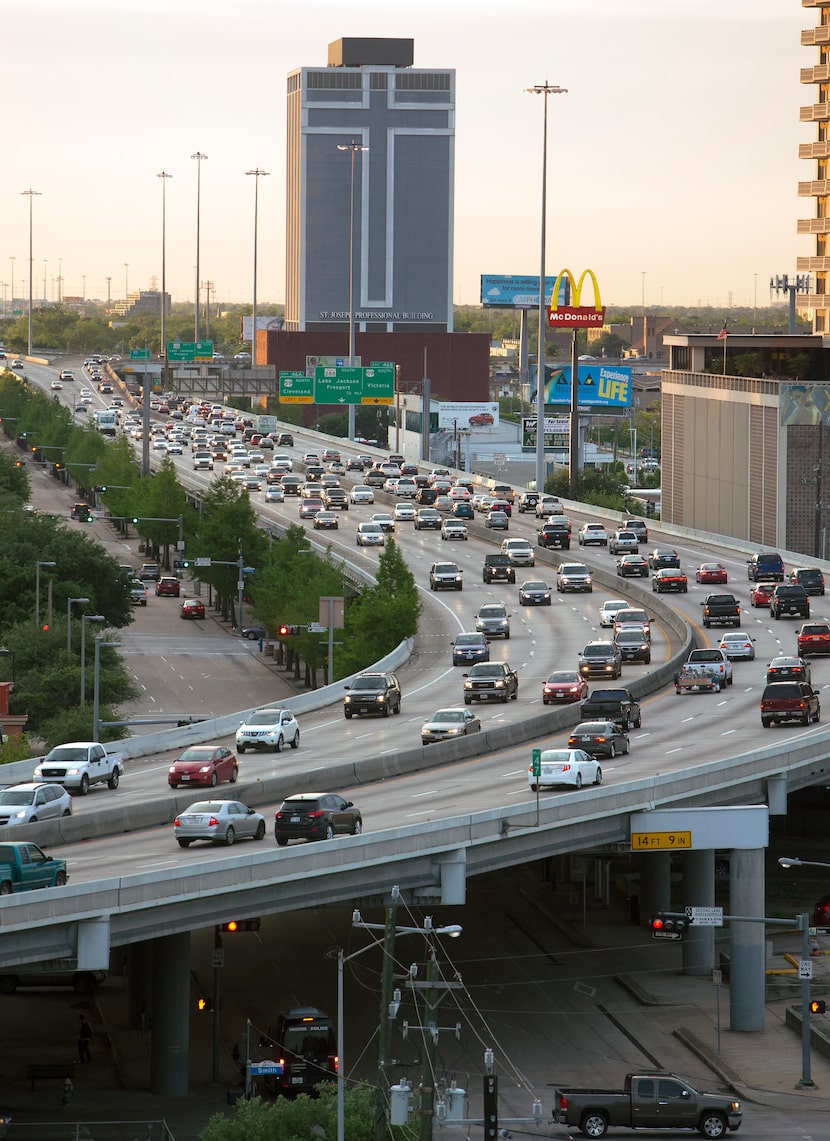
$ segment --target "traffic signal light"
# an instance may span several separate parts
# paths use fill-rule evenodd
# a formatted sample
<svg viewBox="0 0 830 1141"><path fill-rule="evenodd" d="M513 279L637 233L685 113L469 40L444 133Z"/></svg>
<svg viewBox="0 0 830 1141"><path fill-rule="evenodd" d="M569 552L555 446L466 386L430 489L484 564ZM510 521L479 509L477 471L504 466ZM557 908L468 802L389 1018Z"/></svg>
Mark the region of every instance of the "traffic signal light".
<svg viewBox="0 0 830 1141"><path fill-rule="evenodd" d="M687 934L690 924L689 917L680 914L659 912L649 920L652 934L652 938L679 941Z"/></svg>
<svg viewBox="0 0 830 1141"><path fill-rule="evenodd" d="M213 1004L211 1000L201 995L197 1000L197 1010L203 1013L207 1012L208 1013L213 1010Z"/></svg>
<svg viewBox="0 0 830 1141"><path fill-rule="evenodd" d="M254 919L235 920L219 925L219 931L225 933L236 933L246 931L258 931L260 928L260 918L252 918Z"/></svg>
<svg viewBox="0 0 830 1141"><path fill-rule="evenodd" d="M48 621L47 623L42 624L41 628L43 632L48 632L50 628Z"/></svg>
<svg viewBox="0 0 830 1141"><path fill-rule="evenodd" d="M136 526L139 522L139 517L132 517L131 522Z"/></svg>
<svg viewBox="0 0 830 1141"><path fill-rule="evenodd" d="M293 624L281 624L278 629L278 636L282 637L295 636L300 633L300 626Z"/></svg>
<svg viewBox="0 0 830 1141"><path fill-rule="evenodd" d="M93 489L98 493L107 493L107 485L98 485Z"/></svg>
<svg viewBox="0 0 830 1141"><path fill-rule="evenodd" d="M811 1000L810 1005L810 1014L826 1014L826 1004L825 1000Z"/></svg>

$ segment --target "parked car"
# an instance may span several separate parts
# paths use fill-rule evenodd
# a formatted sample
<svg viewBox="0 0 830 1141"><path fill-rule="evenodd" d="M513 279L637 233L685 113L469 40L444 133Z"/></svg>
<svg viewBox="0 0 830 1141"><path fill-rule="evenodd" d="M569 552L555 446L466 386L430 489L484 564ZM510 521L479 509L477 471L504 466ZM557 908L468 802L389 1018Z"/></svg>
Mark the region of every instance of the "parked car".
<svg viewBox="0 0 830 1141"><path fill-rule="evenodd" d="M581 749L593 757L606 757L613 759L618 753L628 754L630 750L628 734L619 723L608 721L586 721L579 724L573 729L568 739L568 749Z"/></svg>
<svg viewBox="0 0 830 1141"><path fill-rule="evenodd" d="M490 652L488 640L483 633L462 633L457 635L453 643L452 660L453 666L463 665L480 661L489 661Z"/></svg>
<svg viewBox="0 0 830 1141"><path fill-rule="evenodd" d="M286 846L291 839L300 839L312 841L333 839L338 834L361 835L363 822L361 811L352 802L335 793L309 793L291 795L285 799L275 814L275 837L277 846Z"/></svg>
<svg viewBox="0 0 830 1141"><path fill-rule="evenodd" d="M534 773L534 765L530 766L528 770L529 788L533 791L560 786L567 786L579 789L585 784L601 785L602 779L602 771L597 759L582 749L560 749L543 750L540 758L538 774Z"/></svg>
<svg viewBox="0 0 830 1141"><path fill-rule="evenodd" d="M182 751L170 767L168 774L168 782L171 788L194 785L214 787L219 783L225 781L236 783L238 776L238 762L235 753L224 746L216 745L201 745L189 747Z"/></svg>
<svg viewBox="0 0 830 1141"><path fill-rule="evenodd" d="M293 750L298 748L300 740L300 729L292 710L270 706L257 709L248 714L236 733L236 750L241 755L249 748L254 750L269 749L280 752L285 744L289 744Z"/></svg>
<svg viewBox="0 0 830 1141"><path fill-rule="evenodd" d="M258 812L241 802L233 800L196 801L175 817L174 824L174 836L179 846L185 848L198 839L231 846L238 840L247 838L259 841L265 837L266 825L264 817Z"/></svg>
<svg viewBox="0 0 830 1141"><path fill-rule="evenodd" d="M437 710L423 725L421 731L422 745L471 734L481 730L481 720L473 714L471 710L460 707Z"/></svg>
<svg viewBox="0 0 830 1141"><path fill-rule="evenodd" d="M587 682L578 671L560 670L552 672L543 684L542 695L543 704L568 704L583 700L588 697L589 689Z"/></svg>
<svg viewBox="0 0 830 1141"><path fill-rule="evenodd" d="M547 583L541 580L526 580L519 586L519 601L520 605L551 605L551 588Z"/></svg>

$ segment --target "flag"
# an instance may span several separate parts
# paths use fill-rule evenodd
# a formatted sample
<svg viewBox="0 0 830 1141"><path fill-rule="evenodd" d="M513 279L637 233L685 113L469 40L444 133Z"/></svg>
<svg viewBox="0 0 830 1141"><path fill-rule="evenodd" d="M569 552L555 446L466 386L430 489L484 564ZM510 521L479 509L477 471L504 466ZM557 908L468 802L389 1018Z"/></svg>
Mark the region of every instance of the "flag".
<svg viewBox="0 0 830 1141"><path fill-rule="evenodd" d="M719 333L717 339L722 340L726 340L728 333L727 323L725 319L722 328Z"/></svg>

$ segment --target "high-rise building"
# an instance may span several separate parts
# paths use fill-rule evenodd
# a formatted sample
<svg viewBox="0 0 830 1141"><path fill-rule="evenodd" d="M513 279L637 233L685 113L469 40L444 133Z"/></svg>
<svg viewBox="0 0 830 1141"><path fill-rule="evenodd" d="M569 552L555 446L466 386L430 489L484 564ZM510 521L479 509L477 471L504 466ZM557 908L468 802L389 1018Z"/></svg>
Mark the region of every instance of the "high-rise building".
<svg viewBox="0 0 830 1141"><path fill-rule="evenodd" d="M353 275L351 306L358 332L452 332L452 275L454 176L455 70L447 68L414 69L411 39L344 38L329 44L327 67L302 67L287 76L287 143L286 332L348 330L350 310L350 269Z"/></svg>
<svg viewBox="0 0 830 1141"><path fill-rule="evenodd" d="M816 140L799 146L799 157L814 162L815 172L812 179L798 183L798 195L815 200L813 217L797 220L797 234L815 235L815 255L797 258L797 270L815 275L815 288L808 295L799 297L799 306L814 310L813 329L815 333L827 334L830 330L830 225L830 0L802 0L802 7L819 9L820 21L818 27L802 30L801 45L818 47L818 63L800 70L801 83L815 85L815 103L800 107L800 122L816 124Z"/></svg>

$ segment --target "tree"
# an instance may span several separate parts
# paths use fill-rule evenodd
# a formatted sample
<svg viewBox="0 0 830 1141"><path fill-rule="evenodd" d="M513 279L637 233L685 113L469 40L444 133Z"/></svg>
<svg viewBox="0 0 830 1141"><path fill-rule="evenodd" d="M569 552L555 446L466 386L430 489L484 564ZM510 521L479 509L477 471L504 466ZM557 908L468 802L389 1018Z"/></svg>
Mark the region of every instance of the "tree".
<svg viewBox="0 0 830 1141"><path fill-rule="evenodd" d="M212 481L203 499L203 517L192 545L192 557L211 558L213 565L199 569L199 577L212 585L218 593L220 606L224 617L236 622L236 600L239 575L238 560L243 557L245 565L260 566L266 562L267 540L258 526L258 521L247 492L226 475Z"/></svg>
<svg viewBox="0 0 830 1141"><path fill-rule="evenodd" d="M338 676L344 676L386 655L403 640L415 635L422 607L413 575L394 540L389 539L380 555L376 585L364 590L347 612L345 644L336 656Z"/></svg>
<svg viewBox="0 0 830 1141"><path fill-rule="evenodd" d="M319 1096L313 1099L303 1094L294 1099L279 1098L272 1104L258 1098L237 1102L235 1120L227 1120L221 1115L213 1116L200 1136L201 1141L305 1141L318 1135L331 1139L337 1137L337 1112L336 1085L329 1083L318 1086ZM374 1090L369 1087L351 1085L345 1092L345 1141L373 1141L373 1123ZM416 1130L408 1128L390 1128L392 1138L414 1138Z"/></svg>

